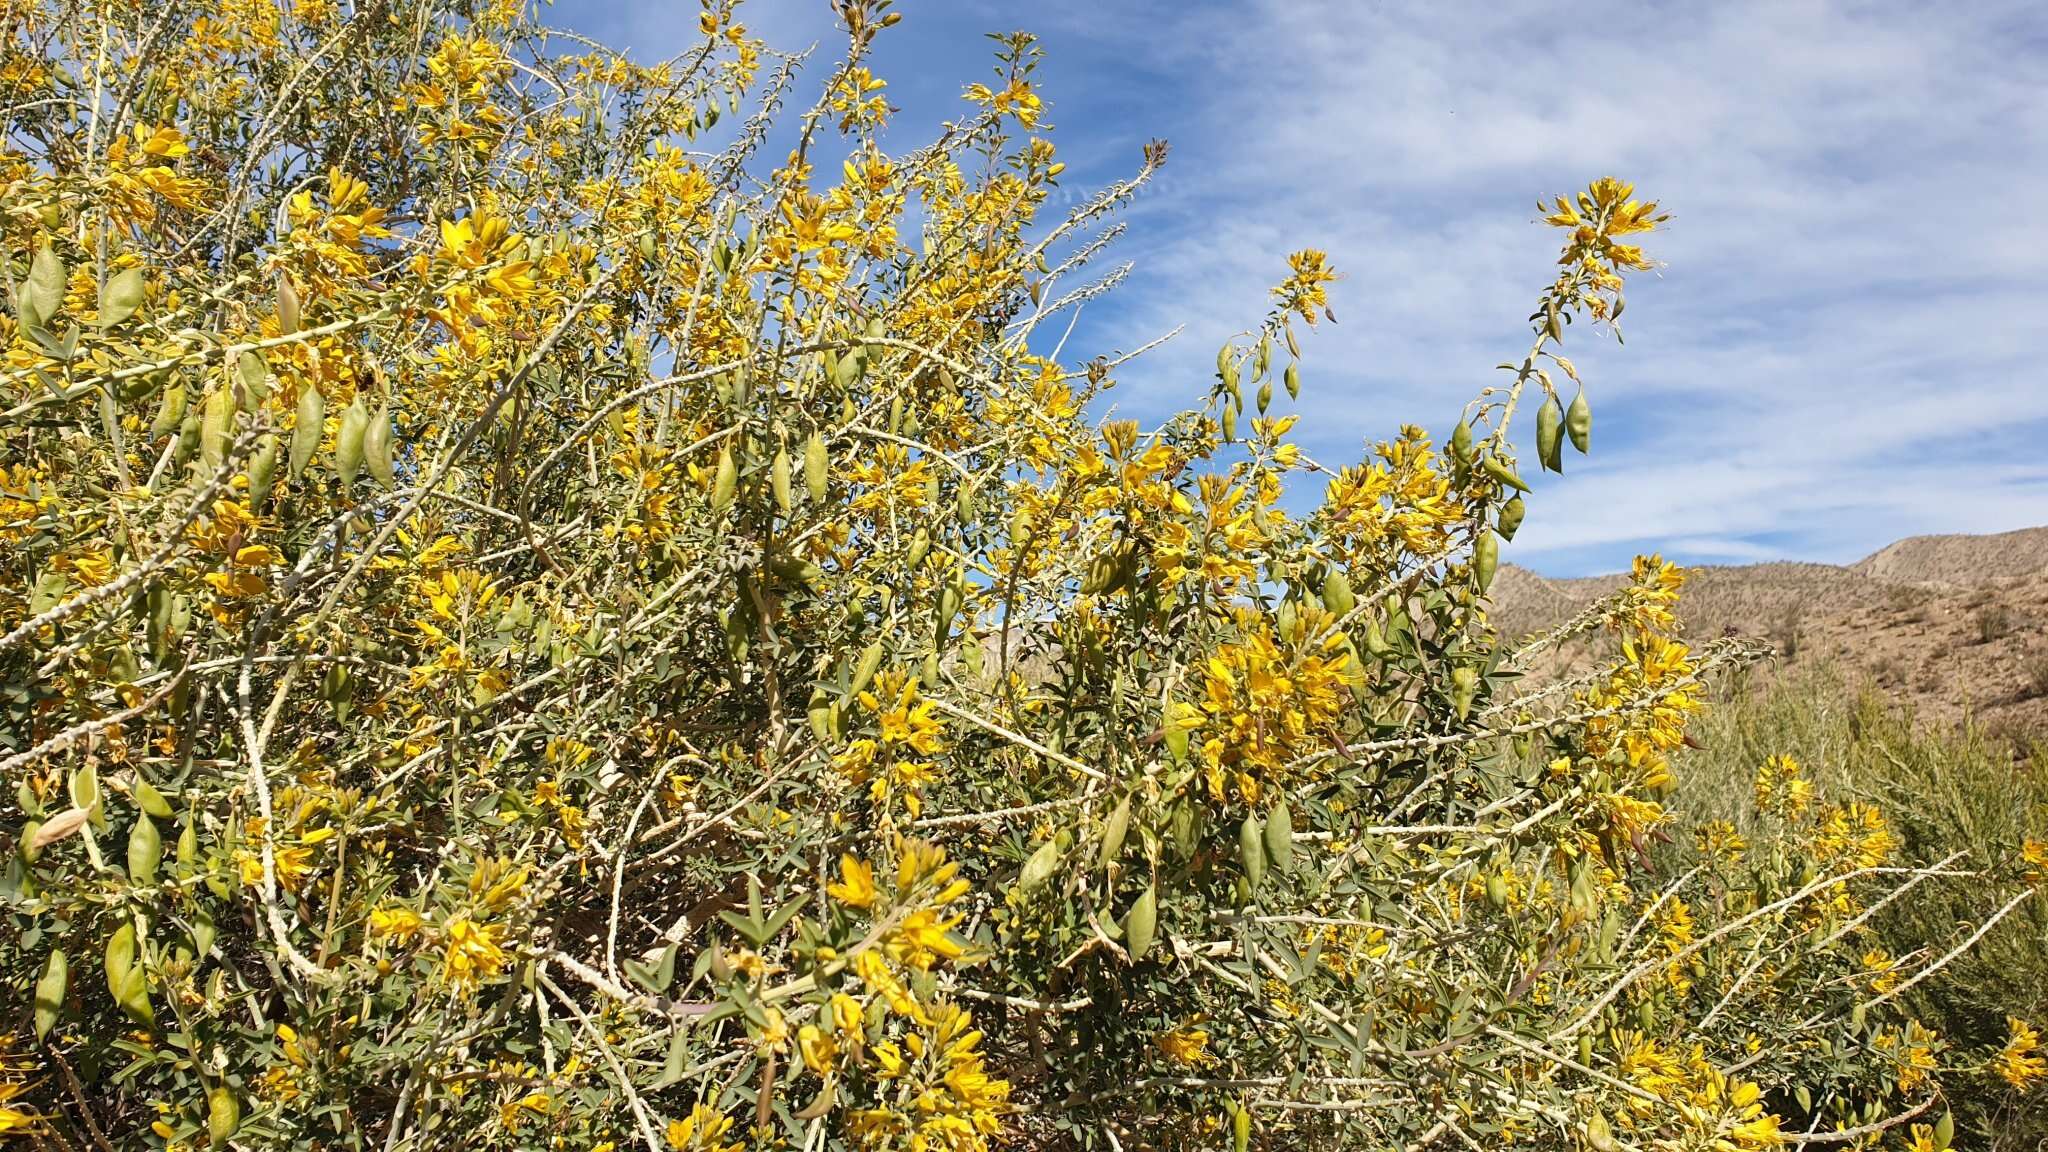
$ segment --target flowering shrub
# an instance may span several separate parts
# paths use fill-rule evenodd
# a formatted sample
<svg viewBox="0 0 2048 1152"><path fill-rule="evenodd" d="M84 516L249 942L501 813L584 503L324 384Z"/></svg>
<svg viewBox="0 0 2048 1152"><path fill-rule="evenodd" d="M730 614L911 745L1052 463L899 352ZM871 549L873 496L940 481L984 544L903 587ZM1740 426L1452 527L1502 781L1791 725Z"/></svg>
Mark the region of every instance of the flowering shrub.
<svg viewBox="0 0 2048 1152"><path fill-rule="evenodd" d="M512 0L167 1L149 6L14 5L7 14L8 149L0 157L10 301L0 382L0 757L7 771L7 1053L0 1126L62 1148L980 1149L1002 1147L1558 1147L1750 1150L1797 1142L1946 1145L1942 1078L1969 1075L2038 1094L2044 1059L2024 1020L2001 1052L1957 1052L1895 1005L1955 953L1874 953L1865 918L1923 882L2004 885L2015 911L2043 887L2043 857L1905 866L1881 811L1820 794L1789 759L1760 766L1765 829L1690 824L1662 804L1710 675L1755 653L1676 639L1677 568L1645 558L1628 587L1555 636L1509 646L1485 622L1498 544L1521 523L1528 473L1590 447L1591 407L1562 346L1568 330L1614 324L1662 213L1611 178L1543 209L1564 240L1523 350L1441 437L1408 425L1345 468L1312 461L1272 402L1305 386L1305 349L1338 275L1319 251L1293 253L1267 315L1224 346L1200 404L1152 427L1088 416L1132 355L1074 359L1044 331L1119 279L1096 270L1122 208L1166 157L1048 219L1063 167L1043 136L1032 40L999 37L996 75L931 146L891 155L880 143L892 110L868 53L897 17L886 0L840 0L848 46L772 167L755 162L799 64L751 38L728 0L706 0L699 47L650 67L534 24ZM1528 688L1520 666L1545 644L1604 630L1612 658L1586 675ZM1325 502L1297 517L1278 498L1320 483Z"/></svg>

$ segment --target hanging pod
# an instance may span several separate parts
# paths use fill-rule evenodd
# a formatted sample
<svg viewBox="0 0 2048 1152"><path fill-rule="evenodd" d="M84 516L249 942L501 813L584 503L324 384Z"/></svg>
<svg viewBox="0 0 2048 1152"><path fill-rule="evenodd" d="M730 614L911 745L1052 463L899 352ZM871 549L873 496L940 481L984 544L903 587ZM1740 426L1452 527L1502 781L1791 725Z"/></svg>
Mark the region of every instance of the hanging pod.
<svg viewBox="0 0 2048 1152"><path fill-rule="evenodd" d="M820 432L814 430L806 443L804 469L807 494L814 503L824 501L827 495L829 459L825 440Z"/></svg>
<svg viewBox="0 0 2048 1152"><path fill-rule="evenodd" d="M201 462L209 470L219 469L224 460L235 413L235 403L230 387L223 385L213 389L202 408L199 431L199 446Z"/></svg>
<svg viewBox="0 0 2048 1152"><path fill-rule="evenodd" d="M1149 950L1155 935L1157 915L1156 885L1149 885L1136 900L1127 914L1123 927L1126 949L1134 962L1142 959Z"/></svg>
<svg viewBox="0 0 2048 1152"><path fill-rule="evenodd" d="M1268 816L1264 829L1264 845L1266 853L1272 864L1283 872L1290 871L1292 866L1294 834L1290 809L1284 799L1275 804Z"/></svg>
<svg viewBox="0 0 2048 1152"><path fill-rule="evenodd" d="M1130 812L1130 801L1127 795L1111 813L1105 822L1098 864L1105 870L1114 862L1121 851L1128 831Z"/></svg>
<svg viewBox="0 0 2048 1152"><path fill-rule="evenodd" d="M1042 886L1052 877L1058 866L1060 853L1057 839L1047 839L1028 859L1020 873L1017 885L1020 892L1028 894Z"/></svg>
<svg viewBox="0 0 2048 1152"><path fill-rule="evenodd" d="M1541 468L1561 474L1562 414L1554 397L1546 396L1537 413L1537 446Z"/></svg>
<svg viewBox="0 0 2048 1152"><path fill-rule="evenodd" d="M344 489L351 486L362 469L365 457L365 440L370 418L359 393L342 414L336 439L335 456L336 469Z"/></svg>
<svg viewBox="0 0 2048 1152"><path fill-rule="evenodd" d="M1581 386L1565 414L1565 428L1575 449L1583 455L1589 451L1591 420L1590 407Z"/></svg>
<svg viewBox="0 0 2048 1152"><path fill-rule="evenodd" d="M47 240L33 257L28 277L16 295L18 322L23 329L45 329L62 305L68 275L63 262Z"/></svg>
<svg viewBox="0 0 2048 1152"><path fill-rule="evenodd" d="M145 275L142 268L134 267L120 271L109 278L99 297L96 322L99 327L112 327L129 318L141 307L145 296Z"/></svg>
<svg viewBox="0 0 2048 1152"><path fill-rule="evenodd" d="M1490 477L1499 483L1520 492L1526 493L1531 490L1515 471L1497 457L1489 454L1482 461L1482 470Z"/></svg>
<svg viewBox="0 0 2048 1152"><path fill-rule="evenodd" d="M1472 568L1475 586L1482 594L1488 589L1496 571L1498 560L1498 538L1492 532L1482 528L1473 544Z"/></svg>
<svg viewBox="0 0 2048 1152"><path fill-rule="evenodd" d="M785 447L779 444L771 465L771 489L778 511L785 517L789 516L793 508L793 502L791 488L791 464Z"/></svg>
<svg viewBox="0 0 2048 1152"><path fill-rule="evenodd" d="M737 469L729 449L721 447L716 466L711 497L713 513L721 513L730 505L736 489Z"/></svg>
<svg viewBox="0 0 2048 1152"><path fill-rule="evenodd" d="M301 475L320 445L324 432L325 401L318 388L309 381L302 386L296 405L295 425L288 456L288 475L295 480Z"/></svg>
<svg viewBox="0 0 2048 1152"><path fill-rule="evenodd" d="M275 469L279 451L279 439L274 433L264 433L259 439L250 459L248 471L249 497L253 508L260 508L268 502L272 489Z"/></svg>
<svg viewBox="0 0 2048 1152"><path fill-rule="evenodd" d="M186 415L188 404L188 392L182 384L173 384L165 389L159 410L150 427L150 437L156 439L169 435L178 430Z"/></svg>
<svg viewBox="0 0 2048 1152"><path fill-rule="evenodd" d="M68 957L59 948L50 954L43 973L36 986L34 996L34 1029L39 1040L46 1038L60 1016L69 989Z"/></svg>
<svg viewBox="0 0 2048 1152"><path fill-rule="evenodd" d="M1348 615L1355 607L1356 599L1346 574L1340 568L1333 568L1323 583L1321 590L1321 599L1326 609L1341 618Z"/></svg>
<svg viewBox="0 0 2048 1152"><path fill-rule="evenodd" d="M1240 863L1247 881L1255 889L1262 881L1265 871L1266 860L1261 826L1255 815L1247 814L1239 827L1239 841Z"/></svg>
<svg viewBox="0 0 2048 1152"><path fill-rule="evenodd" d="M1517 495L1501 507L1497 515L1496 528L1502 538L1511 542L1525 517L1526 507L1521 496Z"/></svg>
<svg viewBox="0 0 2048 1152"><path fill-rule="evenodd" d="M1468 461L1472 456L1473 443L1469 424L1461 417L1456 426L1449 442L1449 450L1454 460L1461 462Z"/></svg>
<svg viewBox="0 0 2048 1152"><path fill-rule="evenodd" d="M394 487L393 464L393 427L388 405L383 405L372 416L363 436L363 447L365 462L372 476L386 489Z"/></svg>

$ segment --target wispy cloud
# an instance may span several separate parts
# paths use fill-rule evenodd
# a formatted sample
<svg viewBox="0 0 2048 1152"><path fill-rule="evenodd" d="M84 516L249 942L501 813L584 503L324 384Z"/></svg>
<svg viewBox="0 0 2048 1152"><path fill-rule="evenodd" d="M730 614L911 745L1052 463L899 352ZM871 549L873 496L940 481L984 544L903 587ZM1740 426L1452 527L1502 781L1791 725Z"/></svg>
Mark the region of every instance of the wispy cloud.
<svg viewBox="0 0 2048 1152"><path fill-rule="evenodd" d="M1699 562L1770 555L1844 561L1914 531L1991 531L2048 521L2048 470L2036 461L2048 423L2048 221L2031 204L2048 179L2048 9L2029 1L1942 5L1810 2L1514 4L1323 0L1193 3L1049 0L1030 11L974 0L905 6L909 18L883 58L909 134L956 110L948 102L982 70L979 33L1022 23L1046 35L1056 134L1078 181L1112 177L1153 134L1175 141L1167 176L1136 212L1126 253L1140 262L1128 290L1090 312L1076 338L1082 346L1127 347L1184 322L1185 339L1128 372L1119 405L1153 413L1201 394L1217 342L1260 316L1288 249L1321 246L1348 275L1335 296L1341 321L1310 340L1302 426L1316 456L1341 461L1406 420L1441 429L1519 342L1520 321L1549 267L1551 236L1534 223L1535 198L1610 172L1630 178L1678 215L1650 249L1670 267L1632 289L1626 344L1574 337L1596 412L1595 455L1541 484L1512 558L1559 574L1620 567L1634 550L1660 548ZM609 21L655 52L668 4L563 0L556 12L573 23ZM780 39L835 47L818 4L755 4L749 19Z"/></svg>

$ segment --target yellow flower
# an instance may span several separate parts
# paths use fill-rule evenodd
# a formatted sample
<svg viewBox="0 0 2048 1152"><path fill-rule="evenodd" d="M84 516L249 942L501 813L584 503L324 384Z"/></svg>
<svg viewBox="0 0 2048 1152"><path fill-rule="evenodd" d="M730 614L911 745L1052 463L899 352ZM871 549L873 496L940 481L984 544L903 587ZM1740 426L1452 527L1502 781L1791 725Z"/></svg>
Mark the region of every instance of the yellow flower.
<svg viewBox="0 0 2048 1152"><path fill-rule="evenodd" d="M394 905L378 909L371 913L368 923L370 933L374 937L393 940L402 943L407 942L420 931L424 923L421 917L409 908Z"/></svg>
<svg viewBox="0 0 2048 1152"><path fill-rule="evenodd" d="M444 930L445 952L442 971L443 979L458 992L472 991L482 981L494 978L508 962L509 957L499 943L503 931L496 925L480 925L465 917L450 921Z"/></svg>
<svg viewBox="0 0 2048 1152"><path fill-rule="evenodd" d="M1167 1058L1177 1064L1188 1067L1198 1066L1212 1059L1206 1051L1210 1036L1206 1030L1195 1027L1183 1026L1155 1037L1155 1044Z"/></svg>
<svg viewBox="0 0 2048 1152"><path fill-rule="evenodd" d="M35 1129L41 1118L34 1112L13 1106L9 1102L22 1091L23 1085L15 1083L0 1083L0 1138L12 1134L25 1134Z"/></svg>
<svg viewBox="0 0 2048 1152"><path fill-rule="evenodd" d="M2041 1045L2039 1033L2025 1021L2017 1017L2008 1017L2009 1039L1994 1059L1993 1066L1997 1073L2016 1090L2025 1091L2034 1083L2048 1077L2048 1059L2040 1054Z"/></svg>
<svg viewBox="0 0 2048 1152"><path fill-rule="evenodd" d="M841 881L827 885L827 894L844 905L865 909L873 908L878 895L874 883L873 866L848 854L843 854L840 863Z"/></svg>
<svg viewBox="0 0 2048 1152"><path fill-rule="evenodd" d="M805 1066L813 1072L823 1076L834 1068L838 1053L837 1045L832 1036L814 1025L806 1024L798 1030L798 1048Z"/></svg>
<svg viewBox="0 0 2048 1152"><path fill-rule="evenodd" d="M1317 309L1327 309L1326 285L1338 279L1338 274L1329 266L1327 254L1319 250L1306 249L1289 254L1290 275L1271 292L1280 302L1283 310L1299 313L1311 326L1317 322Z"/></svg>
<svg viewBox="0 0 2048 1152"><path fill-rule="evenodd" d="M2029 838L2022 843L2022 860L2028 867L2024 878L2031 884L2048 886L2048 841Z"/></svg>
<svg viewBox="0 0 2048 1152"><path fill-rule="evenodd" d="M732 1126L734 1122L709 1105L701 1102L694 1104L689 1117L668 1123L665 1134L668 1145L679 1152L743 1152L744 1147L742 1143L720 1144L721 1139Z"/></svg>

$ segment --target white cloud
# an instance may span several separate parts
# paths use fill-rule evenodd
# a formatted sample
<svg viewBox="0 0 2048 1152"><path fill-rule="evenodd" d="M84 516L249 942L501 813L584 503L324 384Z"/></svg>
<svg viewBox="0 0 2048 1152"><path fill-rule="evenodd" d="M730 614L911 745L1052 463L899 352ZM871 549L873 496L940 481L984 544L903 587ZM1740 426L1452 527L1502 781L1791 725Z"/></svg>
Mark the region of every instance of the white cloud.
<svg viewBox="0 0 2048 1152"><path fill-rule="evenodd" d="M1108 336L1120 345L1184 319L1188 345L1131 374L1137 395L1156 404L1198 392L1217 340L1256 317L1288 247L1323 246L1350 276L1335 295L1344 324L1311 341L1304 424L1326 458L1407 418L1442 427L1495 363L1512 357L1552 239L1532 223L1535 197L1607 173L1625 174L1678 214L1668 233L1649 242L1670 269L1632 289L1627 348L1575 337L1571 351L1590 377L1599 430L1594 460L1547 484L1516 549L1524 562L1617 567L1631 548L1662 541L1704 559L1765 554L1850 559L1907 532L1997 530L2048 520L2041 473L2012 467L2027 440L1999 433L2048 423L2048 223L2022 205L2048 175L2048 77L2035 50L2048 29L2034 5L1921 6L1817 3L1492 5L1276 1L1189 22L1130 20L1110 33L1200 77L1179 158L1192 166L1143 216L1137 298Z"/></svg>
<svg viewBox="0 0 2048 1152"><path fill-rule="evenodd" d="M1549 270L1554 236L1536 224L1535 199L1610 173L1629 177L1678 217L1648 247L1670 267L1631 288L1626 348L1575 332L1567 349L1587 374L1596 414L1595 455L1544 481L1514 551L1518 561L1561 572L1621 567L1633 549L1662 546L1690 558L1852 559L1908 532L1999 530L2048 521L2048 479L2036 446L2048 425L2048 220L2032 208L2048 169L2048 12L2032 0L1980 0L1967 5L1751 0L1712 4L1602 0L1507 4L1426 0L1280 0L1195 4L1180 0L1044 0L1027 11L988 0L903 5L910 19L882 43L904 147L956 107L959 84L981 74L986 31L1022 24L1045 34L1050 56L1043 78L1074 184L1127 172L1147 137L1170 136L1176 151L1156 189L1134 210L1123 256L1140 261L1132 283L1087 316L1070 350L1126 349L1185 322L1186 337L1126 371L1119 407L1154 414L1204 392L1218 341L1261 316L1289 249L1325 247L1348 277L1334 292L1340 322L1307 339L1303 433L1318 458L1343 461L1405 420L1439 428L1526 343L1521 321ZM667 4L562 0L561 18L656 54L689 33ZM814 0L756 0L745 19L781 45L817 43L827 60L840 48Z"/></svg>

